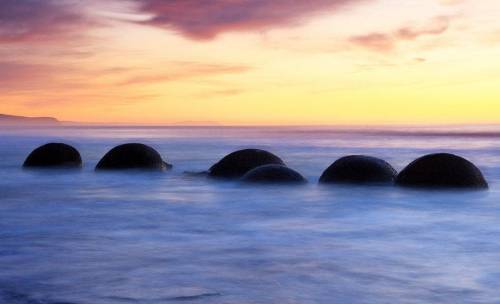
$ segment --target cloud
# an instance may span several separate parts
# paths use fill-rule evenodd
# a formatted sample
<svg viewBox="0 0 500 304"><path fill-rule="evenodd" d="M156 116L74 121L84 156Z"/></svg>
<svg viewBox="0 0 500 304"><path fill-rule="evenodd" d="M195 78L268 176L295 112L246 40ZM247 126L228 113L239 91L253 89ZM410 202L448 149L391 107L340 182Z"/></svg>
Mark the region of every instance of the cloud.
<svg viewBox="0 0 500 304"><path fill-rule="evenodd" d="M120 83L122 85L146 84L149 83L165 82L176 81L210 75L226 74L243 73L251 69L249 66L240 65L218 64L209 64L193 62L177 62L172 66L172 71L168 73L152 74L141 75L130 78Z"/></svg>
<svg viewBox="0 0 500 304"><path fill-rule="evenodd" d="M414 40L421 36L430 35L439 35L445 32L449 27L449 17L440 16L442 17L437 17L432 20L427 26L420 28L404 27L399 29L395 35L397 39L404 40Z"/></svg>
<svg viewBox="0 0 500 304"><path fill-rule="evenodd" d="M203 0L133 0L138 4L139 12L153 16L148 20L139 23L175 30L188 37L199 40L213 39L219 34L226 32L245 31L259 31L277 27L282 27L301 23L305 19L314 15L338 9L339 7L368 0L271 0L215 0L211 1Z"/></svg>
<svg viewBox="0 0 500 304"><path fill-rule="evenodd" d="M76 3L69 0L0 0L0 43L12 43L28 41L48 41L59 40L67 37L89 27L92 23L85 15L78 11L80 8Z"/></svg>
<svg viewBox="0 0 500 304"><path fill-rule="evenodd" d="M245 90L240 88L228 88L230 89L225 89L207 90L203 91L200 93L195 94L195 97L205 99L212 98L227 97L239 95L245 92Z"/></svg>
<svg viewBox="0 0 500 304"><path fill-rule="evenodd" d="M404 41L412 41L424 36L434 36L443 34L448 30L450 22L450 17L446 16L440 16L434 18L427 23L427 25L421 27L409 26L402 27L390 33L385 33L375 32L362 35L358 35L352 36L348 39L351 43L361 47L377 51L386 52L394 49L399 42Z"/></svg>
<svg viewBox="0 0 500 304"><path fill-rule="evenodd" d="M117 67L101 68L99 67L85 68L73 64L38 63L34 63L21 61L0 61L0 93L10 93L30 91L71 90L84 88L94 83L94 87L99 86L106 86L106 82L101 79L108 77L118 77L124 73L130 73L135 71L135 69L129 68ZM100 79L101 83L97 86L94 82Z"/></svg>
<svg viewBox="0 0 500 304"><path fill-rule="evenodd" d="M453 5L460 4L466 1L464 0L438 0L439 3L445 5Z"/></svg>
<svg viewBox="0 0 500 304"><path fill-rule="evenodd" d="M69 67L62 67L46 64L36 64L16 62L0 62L0 91L6 90L10 91L21 90L29 90L37 88L44 88L52 80L59 75L65 75L75 70Z"/></svg>
<svg viewBox="0 0 500 304"><path fill-rule="evenodd" d="M387 34L379 33L368 33L370 34L360 35L350 37L349 41L354 44L362 47L378 51L388 51L393 49L395 41L393 36Z"/></svg>

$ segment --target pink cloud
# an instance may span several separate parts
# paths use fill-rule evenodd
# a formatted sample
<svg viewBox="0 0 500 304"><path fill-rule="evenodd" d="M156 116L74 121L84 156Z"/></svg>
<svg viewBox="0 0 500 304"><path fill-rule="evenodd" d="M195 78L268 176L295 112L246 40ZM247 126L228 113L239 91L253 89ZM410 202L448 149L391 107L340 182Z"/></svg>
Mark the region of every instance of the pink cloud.
<svg viewBox="0 0 500 304"><path fill-rule="evenodd" d="M29 90L46 87L48 82L49 82L59 75L65 74L74 71L71 67L61 67L44 64L35 64L15 62L8 62L0 61L0 92L22 90Z"/></svg>
<svg viewBox="0 0 500 304"><path fill-rule="evenodd" d="M176 81L198 77L210 75L244 73L251 69L249 66L240 65L218 64L210 64L191 62L177 62L171 73L148 74L132 77L121 83L122 85L126 85L150 83Z"/></svg>
<svg viewBox="0 0 500 304"><path fill-rule="evenodd" d="M141 12L151 14L152 18L142 23L164 28L175 30L188 37L200 40L212 39L221 33L239 31L254 31L263 30L275 27L281 27L299 23L313 15L336 10L342 6L360 2L364 0L258 0L215 0L211 1L201 0L135 0Z"/></svg>
<svg viewBox="0 0 500 304"><path fill-rule="evenodd" d="M395 43L394 38L390 35L385 34L381 33L369 33L369 34L353 36L349 39L350 42L357 45L365 48L372 49L378 51L388 51L393 49Z"/></svg>
<svg viewBox="0 0 500 304"><path fill-rule="evenodd" d="M424 26L417 27L415 26L406 26L389 33L383 33L375 32L361 35L351 36L349 39L350 42L358 46L372 50L385 52L394 49L397 44L402 41L412 41L424 36L434 36L443 34L449 29L450 17L446 16L440 16L432 19Z"/></svg>
<svg viewBox="0 0 500 304"><path fill-rule="evenodd" d="M439 35L445 32L449 27L449 17L440 16L442 17L437 17L432 20L427 26L418 28L410 27L404 27L399 29L396 33L396 37L402 40L414 40L421 36L428 35Z"/></svg>

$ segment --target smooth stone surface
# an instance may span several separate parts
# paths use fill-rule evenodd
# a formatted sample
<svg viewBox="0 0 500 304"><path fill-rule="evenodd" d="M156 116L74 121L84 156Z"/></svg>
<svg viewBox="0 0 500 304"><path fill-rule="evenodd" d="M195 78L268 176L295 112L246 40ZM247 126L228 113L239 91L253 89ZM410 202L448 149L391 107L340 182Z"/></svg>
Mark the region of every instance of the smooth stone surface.
<svg viewBox="0 0 500 304"><path fill-rule="evenodd" d="M263 165L265 166L260 166L251 170L244 175L241 180L244 182L257 183L306 183L307 181L301 174L294 170L288 167L281 165Z"/></svg>
<svg viewBox="0 0 500 304"><path fill-rule="evenodd" d="M337 160L324 171L319 180L320 183L350 183L357 184L380 183L393 183L397 174L396 170L388 163L381 159L369 156L359 155L352 155L343 157Z"/></svg>
<svg viewBox="0 0 500 304"><path fill-rule="evenodd" d="M396 183L401 186L413 187L436 188L469 188L484 189L488 188L488 184L480 170L471 162L457 155L445 153L439 153L437 154L429 154L417 159L411 163L404 169L400 173L397 178Z"/></svg>
<svg viewBox="0 0 500 304"><path fill-rule="evenodd" d="M143 144L135 143L130 143L117 146L108 152L99 162L96 167L96 170L117 170L132 169L155 170L164 170L169 169L173 166L163 161L161 155L153 148Z"/></svg>
<svg viewBox="0 0 500 304"><path fill-rule="evenodd" d="M82 168L82 161L80 153L73 147L69 145L62 143L50 143L39 147L32 151L25 161L23 167L29 168L30 167L49 168L53 167L72 168Z"/></svg>
<svg viewBox="0 0 500 304"><path fill-rule="evenodd" d="M257 167L270 164L285 165L283 161L277 156L267 151L256 149L244 149L231 153L223 158L209 169L209 176L221 178L240 178L249 171Z"/></svg>

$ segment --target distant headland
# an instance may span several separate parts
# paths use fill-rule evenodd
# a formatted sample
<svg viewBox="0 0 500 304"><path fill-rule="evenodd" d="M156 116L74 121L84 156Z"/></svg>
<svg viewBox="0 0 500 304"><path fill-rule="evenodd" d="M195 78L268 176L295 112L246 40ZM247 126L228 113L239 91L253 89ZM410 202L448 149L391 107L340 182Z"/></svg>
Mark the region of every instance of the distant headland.
<svg viewBox="0 0 500 304"><path fill-rule="evenodd" d="M0 126L20 126L18 127L27 126L59 126L63 127L74 126L108 126L112 127L131 126L135 126L139 127L144 126L163 126L180 127L187 126L185 127L212 126L223 126L217 122L207 121L185 121L154 125L131 123L110 122L106 123L92 122L85 122L71 121L59 120L53 117L34 117L4 114L0 114Z"/></svg>
<svg viewBox="0 0 500 304"><path fill-rule="evenodd" d="M0 114L0 125L12 125L16 126L23 125L60 125L61 122L55 118L51 117L32 117L18 116L12 115Z"/></svg>

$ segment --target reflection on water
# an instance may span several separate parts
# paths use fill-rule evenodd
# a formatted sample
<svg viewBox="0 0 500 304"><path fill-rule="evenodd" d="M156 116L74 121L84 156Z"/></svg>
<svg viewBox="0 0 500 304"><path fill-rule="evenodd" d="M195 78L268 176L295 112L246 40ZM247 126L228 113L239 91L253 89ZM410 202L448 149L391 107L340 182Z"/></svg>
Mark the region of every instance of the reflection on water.
<svg viewBox="0 0 500 304"><path fill-rule="evenodd" d="M0 303L273 303L496 303L500 297L500 242L500 138L495 136L455 136L381 135L339 132L295 132L288 129L266 130L261 129L141 128L74 128L73 129L0 130ZM436 150L462 154L480 166L491 184L488 192L446 192L405 190L389 187L319 186L315 184L322 171L338 157L348 154L369 154L386 159L399 169L418 156ZM250 186L183 175L183 171L203 171L225 154L238 148L251 146L270 149L307 177L311 183L303 186ZM143 173L132 175L120 173L94 173L93 168L101 156L115 144L136 141L152 144L175 168L169 173ZM38 145L50 141L66 141L80 150L85 162L83 171L22 171L20 166L28 153Z"/></svg>

